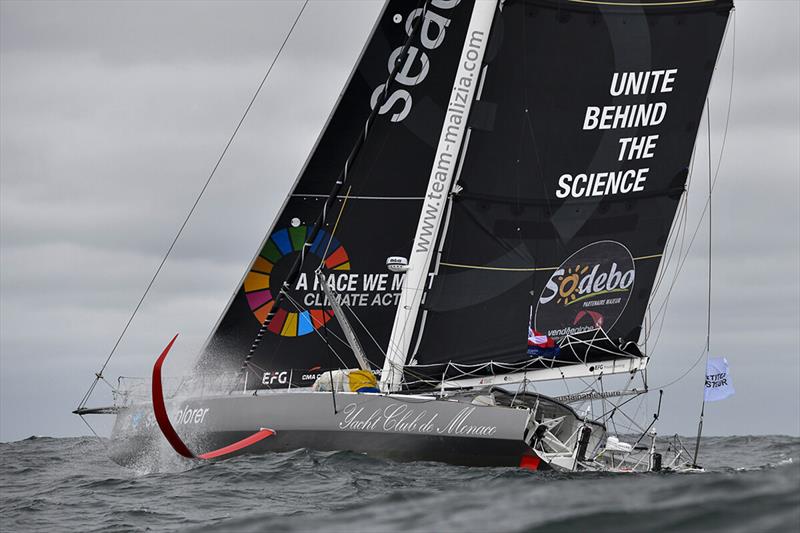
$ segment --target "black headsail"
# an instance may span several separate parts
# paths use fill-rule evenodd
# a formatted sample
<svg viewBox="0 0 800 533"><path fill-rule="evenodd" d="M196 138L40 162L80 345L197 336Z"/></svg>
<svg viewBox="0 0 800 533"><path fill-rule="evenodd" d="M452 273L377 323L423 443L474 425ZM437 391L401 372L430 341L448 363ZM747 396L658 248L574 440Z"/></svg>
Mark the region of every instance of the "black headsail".
<svg viewBox="0 0 800 533"><path fill-rule="evenodd" d="M658 2L654 1L530 0L505 3L491 34L483 90L470 118L472 129L458 183L453 192L448 225L440 240L441 252L425 301L411 357L421 365L408 371L442 373L438 365L451 362L464 364L499 363L488 371L495 372L537 364L546 367L577 362L574 349L563 349L578 342L581 361L598 361L639 354L635 346L678 203L684 191L695 138L732 3L728 0ZM528 354L527 333L537 334L545 358ZM563 344L560 353L547 352L548 336Z"/></svg>
<svg viewBox="0 0 800 533"><path fill-rule="evenodd" d="M309 385L324 369L357 366L338 325L313 274L319 264L344 307L355 314L348 316L375 368L380 368L395 313L400 275L387 272L384 261L391 255L406 255L410 246L456 66L454 58L461 50L472 4L470 0L432 0L427 2L391 1L386 5L354 71L316 147L240 287L218 325L200 359L200 371L237 371L252 348L256 347L247 365L251 370L247 388ZM344 182L319 227L314 225L356 145L356 156L349 162ZM277 295L305 245L307 250L302 270L276 306ZM379 108L364 138L365 124L374 107ZM260 337L258 332L272 310L276 311Z"/></svg>

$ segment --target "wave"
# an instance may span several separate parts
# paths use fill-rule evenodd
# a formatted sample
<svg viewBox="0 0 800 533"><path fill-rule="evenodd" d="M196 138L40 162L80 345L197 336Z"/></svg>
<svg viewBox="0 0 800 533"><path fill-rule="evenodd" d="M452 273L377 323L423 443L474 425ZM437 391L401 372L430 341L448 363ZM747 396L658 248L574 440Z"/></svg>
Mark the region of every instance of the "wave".
<svg viewBox="0 0 800 533"><path fill-rule="evenodd" d="M530 472L512 468L467 468L434 463L397 463L348 452L318 452L305 450L256 456L241 456L215 463L181 463L175 468L164 466L134 471L123 469L106 458L104 441L90 438L39 438L0 444L0 530L50 531L67 529L93 531L148 529L159 531L197 530L226 531L286 530L291 531L456 531L658 531L787 531L800 529L800 438L781 436L751 437L705 437L700 448L707 474L575 474Z"/></svg>

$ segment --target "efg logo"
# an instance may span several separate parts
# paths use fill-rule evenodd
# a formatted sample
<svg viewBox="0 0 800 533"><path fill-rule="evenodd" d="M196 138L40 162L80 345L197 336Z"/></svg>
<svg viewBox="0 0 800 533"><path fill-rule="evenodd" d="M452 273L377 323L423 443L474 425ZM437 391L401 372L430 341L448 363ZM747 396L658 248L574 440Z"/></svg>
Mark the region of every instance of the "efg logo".
<svg viewBox="0 0 800 533"><path fill-rule="evenodd" d="M395 81L402 86L390 93L378 112L382 115L393 112L390 118L391 122L399 122L406 118L410 112L413 104L412 96L408 89L422 83L430 70L430 61L425 51L430 51L439 47L444 41L447 28L452 20L436 10L448 10L457 6L461 0L432 0L427 11L422 8L417 8L410 12L405 19L405 29L406 35L410 35L418 18L423 15L419 36L419 43L422 49L416 45L409 46L406 56L396 75ZM401 44L390 55L388 61L388 72L392 73L405 45ZM372 93L370 105L373 109L386 84L384 83L377 87ZM393 16L396 23L402 22L403 17L398 14Z"/></svg>
<svg viewBox="0 0 800 533"><path fill-rule="evenodd" d="M621 243L614 241L600 241L588 245L574 253L555 270L545 285L537 304L535 319L535 329L557 338L602 328L607 331L611 329L623 312L628 302L635 280L635 264L630 251Z"/></svg>

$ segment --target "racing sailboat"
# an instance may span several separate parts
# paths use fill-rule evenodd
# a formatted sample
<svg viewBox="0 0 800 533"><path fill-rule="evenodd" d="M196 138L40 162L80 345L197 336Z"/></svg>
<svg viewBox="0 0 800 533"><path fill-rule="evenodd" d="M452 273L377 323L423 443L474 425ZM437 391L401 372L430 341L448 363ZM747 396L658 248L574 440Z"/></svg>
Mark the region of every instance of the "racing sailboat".
<svg viewBox="0 0 800 533"><path fill-rule="evenodd" d="M684 201L694 143L732 6L731 0L430 0L418 3L388 0L306 164L201 353L191 382L203 385L163 395L160 369L172 342L155 364L151 391L119 390L115 406L93 410L82 403L76 413L115 412L111 455L119 463L130 464L167 440L181 456L204 458L295 449L348 450L399 460L432 460L455 464L579 470L662 468L654 434L645 431L632 445L607 431L608 410L598 417L576 406L599 401L617 411L623 398L648 393L642 327L679 205ZM546 382L578 383L581 391L554 397L537 390ZM611 391L603 385L616 375L623 377L624 387Z"/></svg>

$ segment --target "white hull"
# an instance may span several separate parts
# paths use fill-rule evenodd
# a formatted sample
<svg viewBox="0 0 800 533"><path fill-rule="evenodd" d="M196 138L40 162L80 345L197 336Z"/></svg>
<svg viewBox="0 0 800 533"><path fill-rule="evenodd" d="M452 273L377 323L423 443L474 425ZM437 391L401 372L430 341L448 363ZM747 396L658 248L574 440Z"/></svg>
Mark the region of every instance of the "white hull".
<svg viewBox="0 0 800 533"><path fill-rule="evenodd" d="M261 453L306 448L326 451L345 450L401 461L434 461L473 466L525 466L533 469L546 468L548 461L531 446L535 431L542 416L547 417L546 409L540 407L535 415L529 400L516 399L515 405L501 405L509 399L504 397L494 405L483 405L476 395L441 398L431 395L314 392L303 389L287 391L262 391L257 395L236 394L172 401L168 406L171 421L177 432L190 448L198 454L231 444L263 428L274 429L275 434L247 448L246 453ZM119 411L112 435L112 459L123 464L132 464L164 441L154 418L151 403L125 406ZM544 400L540 403L560 410L565 419L553 433L569 445L570 437L583 423L566 407ZM602 438L601 426L593 425L594 433L591 446L595 448ZM567 464L563 456L556 464Z"/></svg>

